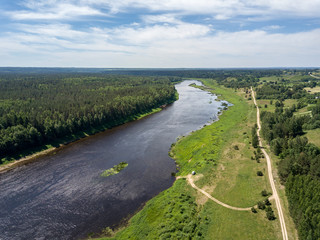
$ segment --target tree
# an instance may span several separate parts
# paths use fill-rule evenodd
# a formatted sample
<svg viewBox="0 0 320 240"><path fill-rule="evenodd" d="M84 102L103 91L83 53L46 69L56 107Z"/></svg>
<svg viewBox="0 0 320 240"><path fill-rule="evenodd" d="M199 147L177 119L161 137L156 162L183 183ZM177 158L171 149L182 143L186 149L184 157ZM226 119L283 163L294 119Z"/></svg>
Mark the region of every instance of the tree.
<svg viewBox="0 0 320 240"><path fill-rule="evenodd" d="M252 146L255 148L257 148L259 144L259 142L258 137L256 132L252 137Z"/></svg>
<svg viewBox="0 0 320 240"><path fill-rule="evenodd" d="M257 171L257 176L263 176L263 172L261 171Z"/></svg>
<svg viewBox="0 0 320 240"><path fill-rule="evenodd" d="M268 198L266 198L265 203L265 205L270 206L271 204L271 203Z"/></svg>
<svg viewBox="0 0 320 240"><path fill-rule="evenodd" d="M268 196L268 193L265 189L261 191L261 195L264 196Z"/></svg>
<svg viewBox="0 0 320 240"><path fill-rule="evenodd" d="M259 201L257 204L259 209L264 210L265 208L265 203L263 201Z"/></svg>
<svg viewBox="0 0 320 240"><path fill-rule="evenodd" d="M266 215L269 221L270 220L275 220L276 219L273 211L271 207L269 206L267 206L266 209Z"/></svg>

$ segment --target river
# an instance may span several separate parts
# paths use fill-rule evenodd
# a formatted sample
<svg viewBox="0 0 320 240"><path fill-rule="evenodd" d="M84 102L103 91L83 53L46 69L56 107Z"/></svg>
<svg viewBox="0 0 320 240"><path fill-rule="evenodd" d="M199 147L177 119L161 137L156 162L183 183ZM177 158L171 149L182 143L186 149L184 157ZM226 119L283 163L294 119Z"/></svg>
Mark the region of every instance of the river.
<svg viewBox="0 0 320 240"><path fill-rule="evenodd" d="M167 155L172 143L176 141L177 137L187 134L202 127L203 125L216 120L221 102L215 101L216 96L196 88L190 87L189 84L194 83L201 84L197 81L188 80L176 85L176 89L179 93L179 100L167 107L162 111L139 120L122 125L71 144L52 155L46 156L38 161L16 168L6 173L0 174L0 240L15 239L77 239L87 237L89 232L99 232L103 227L116 225L124 218L130 216L138 210L145 202L172 185L175 179L171 174L176 168L174 161ZM128 162L128 167L116 175L105 178L100 176L103 171L123 161Z"/></svg>

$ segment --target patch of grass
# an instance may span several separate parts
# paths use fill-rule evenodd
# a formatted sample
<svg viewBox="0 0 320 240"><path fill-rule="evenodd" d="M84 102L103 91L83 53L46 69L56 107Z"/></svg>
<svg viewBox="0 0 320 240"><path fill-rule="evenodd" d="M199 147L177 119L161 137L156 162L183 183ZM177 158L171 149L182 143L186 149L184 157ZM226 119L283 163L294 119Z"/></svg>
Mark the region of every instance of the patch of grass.
<svg viewBox="0 0 320 240"><path fill-rule="evenodd" d="M116 165L113 167L104 171L101 175L101 177L107 177L109 176L118 174L118 173L128 166L128 163L124 162L121 162L117 165Z"/></svg>
<svg viewBox="0 0 320 240"><path fill-rule="evenodd" d="M267 77L262 77L261 76L260 81L270 82L271 81L275 82L276 81L280 81L281 79L281 77L277 76L271 76Z"/></svg>
<svg viewBox="0 0 320 240"><path fill-rule="evenodd" d="M156 109L153 109L149 112L145 113L145 114L138 115L133 119L136 120L141 119L151 114L159 112L163 109L161 108L154 108Z"/></svg>
<svg viewBox="0 0 320 240"><path fill-rule="evenodd" d="M317 86L313 88L307 87L305 88L303 88L311 94L319 93L320 91L320 86Z"/></svg>
<svg viewBox="0 0 320 240"><path fill-rule="evenodd" d="M275 108L275 104L276 100L272 100L273 102L271 106L270 101L270 99L260 99L256 101L258 102L257 103L260 108L261 111L265 111L274 112ZM267 108L265 108L265 105L267 105Z"/></svg>
<svg viewBox="0 0 320 240"><path fill-rule="evenodd" d="M306 131L306 135L305 135L308 139L308 141L314 144L319 147L320 147L320 129L313 129L315 130L310 130Z"/></svg>
<svg viewBox="0 0 320 240"><path fill-rule="evenodd" d="M256 101L258 102L257 103L260 108L260 111L264 111L273 112L275 111L275 102L279 101L276 99L272 99L272 106L270 103L271 99L260 99ZM297 105L297 100L295 99L287 99L283 102L284 104L284 108L288 108L293 106L294 104ZM264 106L267 105L267 108Z"/></svg>
<svg viewBox="0 0 320 240"><path fill-rule="evenodd" d="M138 240L145 239L202 239L203 233L203 228L200 223L206 224L209 221L204 217L200 216L199 209L195 203L194 190L187 184L185 179L181 179L176 181L171 188L159 194L158 196L147 202L146 206L130 220L130 225L126 228L115 235L112 239L134 239Z"/></svg>
<svg viewBox="0 0 320 240"><path fill-rule="evenodd" d="M230 210L218 205L211 201L207 203L204 207L203 214L210 216L210 225L208 226L205 239L225 240L230 239L237 239L252 240L256 239L263 240L269 240L282 239L281 232L276 231L278 222L276 221L271 222L267 219L264 211L257 209L257 214L250 211L245 212L237 211Z"/></svg>

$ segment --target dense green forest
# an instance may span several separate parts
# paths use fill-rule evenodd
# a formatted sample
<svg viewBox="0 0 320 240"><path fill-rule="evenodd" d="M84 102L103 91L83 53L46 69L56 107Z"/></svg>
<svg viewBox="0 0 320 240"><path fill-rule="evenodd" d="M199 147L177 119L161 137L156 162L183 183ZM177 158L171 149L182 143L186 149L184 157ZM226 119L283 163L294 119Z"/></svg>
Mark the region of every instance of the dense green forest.
<svg viewBox="0 0 320 240"><path fill-rule="evenodd" d="M286 189L286 193L289 203L289 209L297 228L300 239L320 239L320 148L309 142L304 135L305 130L312 129L320 127L320 102L316 94L309 94L303 87L316 87L315 80L305 82L302 80L309 77L307 76L298 82L287 84L280 83L264 84L257 89L257 94L260 98L277 100L275 101L275 112L261 111L262 128L261 131L263 137L270 145L271 150L280 158L278 169L279 176ZM284 107L283 100L292 98L298 101L297 105L294 104L290 107ZM311 111L310 114L294 114L300 109L308 105Z"/></svg>
<svg viewBox="0 0 320 240"><path fill-rule="evenodd" d="M275 113L266 112L262 112L261 116L262 122L262 135L269 143L272 151L281 158L279 163L278 170L280 178L286 186L286 192L290 206L289 209L298 229L300 239L320 239L320 149L313 144L309 143L307 138L303 136L303 126L312 119L319 118L315 113L312 117L297 117L293 115L295 107L283 110L281 106L276 108ZM318 108L320 105L318 102Z"/></svg>
<svg viewBox="0 0 320 240"><path fill-rule="evenodd" d="M172 102L176 99L176 92L172 83L180 78L156 77L119 76L101 74L75 73L26 74L14 73L1 73L0 78L0 159L30 148L42 145L75 133L103 125L108 128L121 124L162 105Z"/></svg>

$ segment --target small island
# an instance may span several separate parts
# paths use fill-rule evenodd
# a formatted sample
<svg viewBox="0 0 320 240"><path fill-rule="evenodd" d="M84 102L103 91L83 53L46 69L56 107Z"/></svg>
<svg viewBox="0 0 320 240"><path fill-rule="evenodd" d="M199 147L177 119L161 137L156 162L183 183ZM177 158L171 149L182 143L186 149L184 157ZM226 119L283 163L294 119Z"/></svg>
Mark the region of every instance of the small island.
<svg viewBox="0 0 320 240"><path fill-rule="evenodd" d="M118 174L118 173L128 166L128 163L124 162L121 162L117 165L116 165L113 167L104 171L101 175L101 177L107 177L109 176Z"/></svg>

